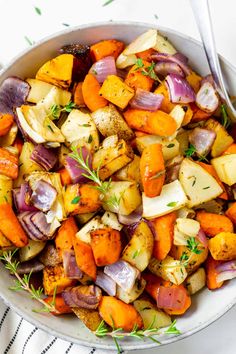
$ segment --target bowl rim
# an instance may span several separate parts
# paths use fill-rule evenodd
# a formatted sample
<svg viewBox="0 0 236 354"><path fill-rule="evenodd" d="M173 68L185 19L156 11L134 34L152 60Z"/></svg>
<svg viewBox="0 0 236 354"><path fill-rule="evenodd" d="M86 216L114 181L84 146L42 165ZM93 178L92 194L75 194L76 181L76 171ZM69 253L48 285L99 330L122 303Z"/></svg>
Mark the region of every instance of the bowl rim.
<svg viewBox="0 0 236 354"><path fill-rule="evenodd" d="M67 34L81 30L96 27L111 26L111 27L123 25L124 26L137 26L147 28L154 28L161 32L166 32L177 36L185 40L193 43L203 48L203 46L201 42L187 35L180 32L164 26L158 26L157 24L135 21L98 21L69 27L65 29L55 32L41 39L36 43L20 52L10 60L8 64L3 66L0 70L0 77L13 67L12 66L16 64L18 60L28 53L39 47L48 41L61 36L62 35ZM31 324L53 336L57 337L63 340L87 347L91 347L108 350L115 350L117 346L107 343L92 343L87 340L79 339L71 336L65 335L61 332L55 330L46 325L35 320L22 310L7 300L7 298L2 295L0 290L0 297L4 303L16 312L20 316ZM147 349L156 348L159 346L164 346L181 340L191 336L196 333L206 328L224 315L232 308L236 305L236 294L235 297L222 311L218 312L207 321L205 321L185 333L175 336L171 336L159 345L153 342L149 342L145 341L132 344L132 342L126 344L122 346L122 350L128 350ZM222 55L218 54L220 59L236 74L236 68L226 59Z"/></svg>

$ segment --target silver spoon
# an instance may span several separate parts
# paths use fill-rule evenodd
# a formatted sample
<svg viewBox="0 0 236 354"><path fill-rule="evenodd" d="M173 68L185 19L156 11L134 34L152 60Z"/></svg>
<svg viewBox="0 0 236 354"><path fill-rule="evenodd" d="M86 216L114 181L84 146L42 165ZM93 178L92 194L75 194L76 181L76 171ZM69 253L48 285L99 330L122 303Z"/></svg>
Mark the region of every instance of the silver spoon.
<svg viewBox="0 0 236 354"><path fill-rule="evenodd" d="M201 38L210 69L212 75L218 92L221 98L226 105L228 114L233 122L236 122L236 111L231 101L225 86L224 80L221 69L217 53L216 48L211 19L208 0L190 0L191 5Z"/></svg>

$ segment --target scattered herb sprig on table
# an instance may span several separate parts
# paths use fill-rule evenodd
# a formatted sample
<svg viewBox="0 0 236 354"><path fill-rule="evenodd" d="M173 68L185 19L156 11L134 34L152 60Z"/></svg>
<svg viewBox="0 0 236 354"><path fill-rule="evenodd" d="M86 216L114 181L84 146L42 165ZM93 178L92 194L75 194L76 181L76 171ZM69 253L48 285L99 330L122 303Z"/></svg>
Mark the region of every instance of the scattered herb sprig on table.
<svg viewBox="0 0 236 354"><path fill-rule="evenodd" d="M14 256L17 251L17 249L13 251L4 252L2 256L0 256L0 260L4 262L4 265L7 270L16 277L14 286L10 287L10 290L17 291L25 290L26 291L30 294L31 298L36 300L42 304L43 306L42 308L32 310L35 312L53 312L57 314L59 313L57 309L55 308L55 304L56 288L55 288L52 301L49 303L45 302L42 297L43 292L43 288L41 287L40 286L37 290L33 285L34 284L30 284L30 280L32 272L28 273L30 274L25 274L21 277L17 272L17 270L19 263L18 261L14 260Z"/></svg>
<svg viewBox="0 0 236 354"><path fill-rule="evenodd" d="M126 332L121 328L116 328L118 329L113 328L110 332L103 319L100 323L97 329L94 333L96 336L101 337L105 337L107 336L112 337L115 342L117 349L117 353L120 354L121 352L121 347L119 343L118 342L119 339L122 339L126 337L131 337L136 338L142 340L146 338L147 338L153 341L158 344L161 344L154 336L162 334L160 332L160 328L157 328L153 327L154 321L155 323L155 317L152 322L148 328L143 330L142 329L138 329L137 325L135 325L131 332ZM168 329L163 332L163 334L174 335L172 334L178 335L182 333L176 328L176 320L174 320L168 328Z"/></svg>

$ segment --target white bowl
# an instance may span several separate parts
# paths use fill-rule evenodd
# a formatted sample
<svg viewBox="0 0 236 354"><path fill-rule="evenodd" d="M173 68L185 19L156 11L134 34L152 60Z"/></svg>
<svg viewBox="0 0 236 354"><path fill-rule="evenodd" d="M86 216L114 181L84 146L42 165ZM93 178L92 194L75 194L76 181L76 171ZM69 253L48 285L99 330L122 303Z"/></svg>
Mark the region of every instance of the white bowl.
<svg viewBox="0 0 236 354"><path fill-rule="evenodd" d="M58 53L58 49L63 45L75 42L90 44L103 39L116 38L128 43L136 37L151 27L155 29L155 25L131 22L108 22L110 23L93 24L85 25L63 31L44 40L35 45L13 60L10 64L2 73L0 79L0 83L6 78L11 75L15 75L22 78L33 77L37 70L44 62ZM22 292L12 292L9 288L13 283L13 279L1 264L0 267L0 297L14 310L20 315L31 323L40 328L53 335L69 341L91 347L106 349L115 349L114 343L112 339L108 338L103 339L97 338L75 317L66 316L56 317L49 315L33 313L32 309L36 308L38 304L31 300L27 294ZM200 330L209 325L229 310L236 302L236 281L231 281L221 289L211 292L205 289L195 296L193 296L193 302L189 311L177 320L178 326L182 333L180 336L164 336L160 338L161 344L167 344L184 338ZM204 52L200 43L187 36L165 28L157 27L163 34L167 36L177 49L184 54L190 59L190 64L198 73L205 75L209 73L208 67ZM235 95L236 91L236 69L224 59L220 58L224 74L229 86L228 88L230 93ZM156 344L150 340L142 341L135 339L124 339L121 343L124 350L145 349L155 347Z"/></svg>

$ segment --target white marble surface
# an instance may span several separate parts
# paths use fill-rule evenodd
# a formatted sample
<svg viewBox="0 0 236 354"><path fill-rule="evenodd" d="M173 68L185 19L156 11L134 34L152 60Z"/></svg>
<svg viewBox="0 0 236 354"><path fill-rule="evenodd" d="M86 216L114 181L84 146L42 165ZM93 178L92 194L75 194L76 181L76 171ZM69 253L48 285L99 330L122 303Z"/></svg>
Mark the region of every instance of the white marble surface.
<svg viewBox="0 0 236 354"><path fill-rule="evenodd" d="M178 30L195 38L199 38L188 0L115 0L106 6L102 6L107 0L68 0L64 1L54 0L0 0L0 63L5 64L23 49L29 45L26 36L32 41L36 41L52 33L63 29L65 23L71 26L90 22L110 20L132 20L152 23ZM168 354L172 353L177 354L187 353L192 354L203 354L211 352L215 354L236 354L236 338L235 334L236 312L236 307L219 320L206 329L191 337L175 344L146 352L137 350L135 354ZM235 25L236 15L236 0L210 0L213 21L218 51L233 64L236 65L236 29ZM41 16L35 10L35 6L41 10Z"/></svg>

